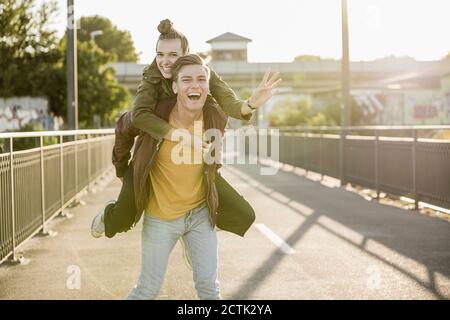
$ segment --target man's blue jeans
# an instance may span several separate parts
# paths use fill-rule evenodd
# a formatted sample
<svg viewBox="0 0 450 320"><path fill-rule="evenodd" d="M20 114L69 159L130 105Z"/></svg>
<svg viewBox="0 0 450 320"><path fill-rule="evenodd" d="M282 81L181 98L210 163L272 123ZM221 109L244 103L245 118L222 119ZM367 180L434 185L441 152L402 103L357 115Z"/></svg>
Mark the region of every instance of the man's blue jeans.
<svg viewBox="0 0 450 320"><path fill-rule="evenodd" d="M162 285L167 266L169 256L177 241L182 237L192 262L193 277L198 296L203 300L221 298L219 289L218 274L218 258L217 235L209 220L209 209L205 204L191 210L181 218L168 221L159 219L145 214L142 232L142 247L141 272L136 285L126 298L131 300L150 299L156 298Z"/></svg>

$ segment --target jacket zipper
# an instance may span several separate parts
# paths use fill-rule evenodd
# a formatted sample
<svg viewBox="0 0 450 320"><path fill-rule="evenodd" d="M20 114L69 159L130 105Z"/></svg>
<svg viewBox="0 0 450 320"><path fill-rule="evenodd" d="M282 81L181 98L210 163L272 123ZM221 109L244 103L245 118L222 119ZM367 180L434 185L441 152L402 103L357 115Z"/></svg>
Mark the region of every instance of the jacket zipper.
<svg viewBox="0 0 450 320"><path fill-rule="evenodd" d="M156 149L152 156L152 157L149 162L149 163L146 168L146 176L149 172L150 166L152 165L157 154L159 150L161 144L163 140L162 138L160 139L159 139L156 145Z"/></svg>
<svg viewBox="0 0 450 320"><path fill-rule="evenodd" d="M212 207L210 203L209 198L211 191L212 186L211 188L210 182L208 178L208 169L204 169L204 174L206 182L206 202L209 209L209 220L211 225L214 230L215 226L215 223L213 223L212 218L212 214L216 214L212 212Z"/></svg>
<svg viewBox="0 0 450 320"><path fill-rule="evenodd" d="M156 145L156 149L151 158L147 166L146 167L145 171L145 175L146 177L149 173L149 170L154 161L160 147L160 144L164 141L162 140L164 139L160 138L157 143ZM141 188L143 187L141 184ZM146 181L146 180L147 179L143 180Z"/></svg>

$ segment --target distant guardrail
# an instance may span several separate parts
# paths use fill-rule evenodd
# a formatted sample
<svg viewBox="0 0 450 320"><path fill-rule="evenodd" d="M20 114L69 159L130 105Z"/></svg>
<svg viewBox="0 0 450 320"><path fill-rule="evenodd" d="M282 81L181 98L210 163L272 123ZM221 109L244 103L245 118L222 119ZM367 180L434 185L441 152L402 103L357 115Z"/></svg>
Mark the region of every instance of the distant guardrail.
<svg viewBox="0 0 450 320"><path fill-rule="evenodd" d="M393 195L409 197L414 200L417 209L419 201L443 208L450 209L450 126L369 126L335 127L280 127L271 129L278 129L279 139L279 161L294 166L340 179L342 184L349 183L376 190L378 196L381 191ZM439 132L447 132L445 137L437 139L433 137ZM269 128L269 132L276 132Z"/></svg>
<svg viewBox="0 0 450 320"><path fill-rule="evenodd" d="M112 167L111 157L114 140L114 129L95 130L0 133L0 141L4 141L5 148L0 155L0 263L10 257L15 261L17 249L29 239L39 232L46 232L46 223L60 213L82 192L96 179ZM36 147L15 151L14 146L20 145L21 139L38 140Z"/></svg>

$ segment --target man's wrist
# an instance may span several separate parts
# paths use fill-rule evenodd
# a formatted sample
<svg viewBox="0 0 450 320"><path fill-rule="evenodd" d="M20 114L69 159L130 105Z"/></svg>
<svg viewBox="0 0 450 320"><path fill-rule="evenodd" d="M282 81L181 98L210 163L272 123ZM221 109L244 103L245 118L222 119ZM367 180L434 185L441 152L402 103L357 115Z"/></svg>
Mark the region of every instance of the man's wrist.
<svg viewBox="0 0 450 320"><path fill-rule="evenodd" d="M245 118L247 118L252 115L254 110L250 109L248 106L247 101L243 101L243 102L241 106L241 115Z"/></svg>
<svg viewBox="0 0 450 320"><path fill-rule="evenodd" d="M250 103L250 99L251 98L247 99L246 103L247 103L248 108L252 110L253 111L254 111L258 108L256 107Z"/></svg>

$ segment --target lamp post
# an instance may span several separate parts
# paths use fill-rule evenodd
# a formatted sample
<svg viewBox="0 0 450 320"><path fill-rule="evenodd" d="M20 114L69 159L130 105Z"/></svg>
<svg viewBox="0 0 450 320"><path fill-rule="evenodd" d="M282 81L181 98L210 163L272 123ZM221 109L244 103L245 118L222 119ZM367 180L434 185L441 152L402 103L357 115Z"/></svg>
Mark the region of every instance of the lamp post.
<svg viewBox="0 0 450 320"><path fill-rule="evenodd" d="M98 36L102 35L103 33L103 31L101 30L96 30L91 32L90 31L90 35L91 41L95 42L95 37Z"/></svg>
<svg viewBox="0 0 450 320"><path fill-rule="evenodd" d="M346 137L345 128L346 127L351 125L351 108L350 85L350 73L349 50L348 23L347 4L347 0L341 0L342 37L342 49L341 72L341 114L340 155L340 176L341 186L346 184L345 177L345 135Z"/></svg>
<svg viewBox="0 0 450 320"><path fill-rule="evenodd" d="M342 99L343 113L341 113L341 124L345 126L351 126L351 108L350 85L350 73L349 50L348 21L347 6L347 0L342 0L342 59L341 63L342 85Z"/></svg>
<svg viewBox="0 0 450 320"><path fill-rule="evenodd" d="M74 12L74 0L67 0L67 57L66 61L67 75L67 129L78 129L78 98L77 75L77 29Z"/></svg>

